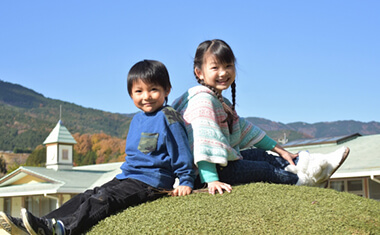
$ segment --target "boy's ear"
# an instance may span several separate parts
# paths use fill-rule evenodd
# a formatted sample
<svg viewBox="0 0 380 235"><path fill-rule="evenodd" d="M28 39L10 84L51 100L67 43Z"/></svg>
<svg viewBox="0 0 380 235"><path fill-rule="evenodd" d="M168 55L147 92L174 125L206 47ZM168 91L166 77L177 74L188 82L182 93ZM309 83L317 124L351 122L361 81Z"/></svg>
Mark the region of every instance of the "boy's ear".
<svg viewBox="0 0 380 235"><path fill-rule="evenodd" d="M204 79L203 74L201 70L197 68L194 69L195 74L199 79L203 80Z"/></svg>
<svg viewBox="0 0 380 235"><path fill-rule="evenodd" d="M166 90L166 97L168 97L169 93L170 95L171 89L170 88Z"/></svg>

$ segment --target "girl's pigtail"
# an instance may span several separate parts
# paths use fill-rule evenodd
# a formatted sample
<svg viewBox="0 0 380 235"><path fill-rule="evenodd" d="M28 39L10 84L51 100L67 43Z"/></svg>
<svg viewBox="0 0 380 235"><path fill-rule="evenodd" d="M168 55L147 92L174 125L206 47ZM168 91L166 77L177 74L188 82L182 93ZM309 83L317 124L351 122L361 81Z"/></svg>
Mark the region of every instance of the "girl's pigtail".
<svg viewBox="0 0 380 235"><path fill-rule="evenodd" d="M220 102L221 102L224 109L227 114L227 118L222 122L227 122L230 134L231 132L232 134L233 122L233 121L237 119L234 109L235 107L235 92L234 88L232 88L236 86L235 82L233 82L234 86L232 84L231 86L232 90L233 98L233 103L232 108L227 104L225 103L223 98L221 94L218 92L217 92L215 88L204 83L205 82L197 77L196 77L199 84L200 84L207 87L211 90L213 91L213 92L217 97Z"/></svg>
<svg viewBox="0 0 380 235"><path fill-rule="evenodd" d="M235 110L236 98L236 85L235 80L231 85L232 102L232 110L236 111Z"/></svg>

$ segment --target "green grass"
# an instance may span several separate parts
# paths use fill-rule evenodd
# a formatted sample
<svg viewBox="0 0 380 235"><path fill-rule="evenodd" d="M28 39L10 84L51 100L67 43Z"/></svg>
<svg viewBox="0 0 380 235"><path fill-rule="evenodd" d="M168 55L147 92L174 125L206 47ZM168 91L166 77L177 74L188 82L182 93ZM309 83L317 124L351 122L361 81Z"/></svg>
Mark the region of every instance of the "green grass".
<svg viewBox="0 0 380 235"><path fill-rule="evenodd" d="M94 227L86 234L380 234L380 202L360 197L352 194L339 192L331 189L325 189L261 183L234 186L233 192L213 196L206 193L198 193L183 197L167 197L151 202L132 207L120 213L107 218Z"/></svg>

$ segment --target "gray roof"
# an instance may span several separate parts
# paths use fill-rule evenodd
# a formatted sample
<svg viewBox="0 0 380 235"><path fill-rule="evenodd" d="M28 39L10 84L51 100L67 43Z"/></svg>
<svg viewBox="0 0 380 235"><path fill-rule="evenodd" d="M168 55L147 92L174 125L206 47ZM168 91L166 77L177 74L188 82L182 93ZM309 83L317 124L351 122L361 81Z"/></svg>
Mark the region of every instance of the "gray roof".
<svg viewBox="0 0 380 235"><path fill-rule="evenodd" d="M311 139L302 139L291 141L283 145L283 147L293 147L302 146L317 145L333 143L339 144L350 140L362 135L358 133L354 133L356 134L342 136L332 137L315 138Z"/></svg>
<svg viewBox="0 0 380 235"><path fill-rule="evenodd" d="M44 194L65 193L80 193L90 188L93 188L109 181L121 172L120 167L123 162L119 162L115 163L112 163L75 167L69 170L55 170L42 167L21 167L0 179L0 197ZM43 180L43 184L39 182L26 184L12 185L11 184L29 175L36 177Z"/></svg>
<svg viewBox="0 0 380 235"><path fill-rule="evenodd" d="M58 143L76 144L77 143L68 130L62 123L60 119L55 127L43 143L43 144Z"/></svg>
<svg viewBox="0 0 380 235"><path fill-rule="evenodd" d="M307 150L311 153L328 153L333 151L337 149L342 146L346 146L350 148L350 153L348 157L341 167L335 172L332 178L341 178L358 177L380 175L380 152L377 150L380 145L380 134L375 135L371 135L361 136L359 135L354 138L348 138L346 142L335 142L315 144L306 145L302 146L290 147L286 147L287 150L291 152L296 153L302 150Z"/></svg>

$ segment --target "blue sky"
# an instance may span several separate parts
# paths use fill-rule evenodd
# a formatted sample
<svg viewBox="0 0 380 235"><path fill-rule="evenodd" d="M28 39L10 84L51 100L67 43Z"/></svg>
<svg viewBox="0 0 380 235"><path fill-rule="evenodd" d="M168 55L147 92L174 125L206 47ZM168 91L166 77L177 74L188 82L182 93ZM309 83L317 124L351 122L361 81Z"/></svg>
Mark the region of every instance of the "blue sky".
<svg viewBox="0 0 380 235"><path fill-rule="evenodd" d="M242 117L260 117L283 123L300 121L310 123L341 120L380 121L380 13L380 0L284 1L280 0L256 1L193 0L189 1L34 1L0 1L0 80L19 84L32 89L47 97L70 102L83 106L117 113L132 113L137 111L127 93L126 80L128 71L133 64L143 59L161 60L168 68L173 88L169 98L169 104L189 88L197 84L192 72L192 61L197 45L204 40L218 38L225 40L232 48L237 58L237 112Z"/></svg>

